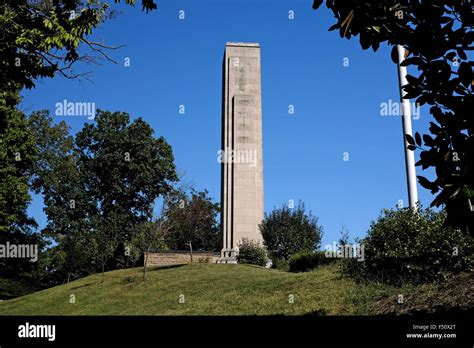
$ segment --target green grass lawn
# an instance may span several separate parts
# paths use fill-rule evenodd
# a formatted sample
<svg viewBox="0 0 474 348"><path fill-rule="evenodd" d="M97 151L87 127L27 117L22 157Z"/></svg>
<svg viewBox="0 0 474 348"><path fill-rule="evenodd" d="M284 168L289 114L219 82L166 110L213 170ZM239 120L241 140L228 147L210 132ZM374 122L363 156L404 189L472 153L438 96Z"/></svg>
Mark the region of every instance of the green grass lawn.
<svg viewBox="0 0 474 348"><path fill-rule="evenodd" d="M142 270L138 268L121 270L106 273L103 283L101 274L94 275L69 283L6 301L0 302L0 315L282 315L322 314L335 315L370 314L371 305L376 301L399 293L402 289L379 284L361 285L339 275L336 264L322 267L312 272L294 274L276 270L247 265L215 264L196 264L167 268L158 268L149 270L146 282L142 281ZM75 296L75 303L70 303L71 294ZM180 295L184 295L184 303L180 303ZM290 295L294 295L294 303L290 303Z"/></svg>

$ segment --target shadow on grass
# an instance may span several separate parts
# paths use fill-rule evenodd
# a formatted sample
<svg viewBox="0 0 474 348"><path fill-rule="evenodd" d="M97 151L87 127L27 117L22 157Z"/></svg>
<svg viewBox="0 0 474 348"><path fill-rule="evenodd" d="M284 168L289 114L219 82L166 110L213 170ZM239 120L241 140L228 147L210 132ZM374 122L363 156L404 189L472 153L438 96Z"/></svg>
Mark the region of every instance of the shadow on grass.
<svg viewBox="0 0 474 348"><path fill-rule="evenodd" d="M140 269L140 275L133 275L127 276L120 281L121 284L139 284L146 283L146 279L144 280L142 276L143 267L141 268ZM186 264L180 264L176 265L156 266L147 269L147 273L152 272L169 269L177 268L188 265Z"/></svg>
<svg viewBox="0 0 474 348"><path fill-rule="evenodd" d="M259 266L259 265L240 263L242 264L237 263L236 265L244 266L247 267L251 268L264 269L270 269L272 268L268 268L264 266Z"/></svg>
<svg viewBox="0 0 474 348"><path fill-rule="evenodd" d="M318 310L317 310L310 312L304 314L304 316L325 316L327 315L327 311L324 309L320 309Z"/></svg>
<svg viewBox="0 0 474 348"><path fill-rule="evenodd" d="M151 272L163 270L169 269L178 268L189 265L187 264L178 264L174 265L158 266L153 267L148 269L147 272Z"/></svg>
<svg viewBox="0 0 474 348"><path fill-rule="evenodd" d="M325 309L321 309L317 310L309 312L303 314L299 314L295 316L294 315L280 314L271 314L267 316L272 317L288 317L307 316L327 316L327 310Z"/></svg>
<svg viewBox="0 0 474 348"><path fill-rule="evenodd" d="M77 286L70 288L70 290L74 290L85 287L95 284L96 283L90 282L92 283L87 283L83 285Z"/></svg>

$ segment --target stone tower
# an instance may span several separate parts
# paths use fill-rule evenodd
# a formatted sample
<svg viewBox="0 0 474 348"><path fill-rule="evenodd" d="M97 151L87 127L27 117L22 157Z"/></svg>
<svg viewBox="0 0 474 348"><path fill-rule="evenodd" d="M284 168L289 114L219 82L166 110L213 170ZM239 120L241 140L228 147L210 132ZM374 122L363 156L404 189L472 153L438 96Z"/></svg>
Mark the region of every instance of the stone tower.
<svg viewBox="0 0 474 348"><path fill-rule="evenodd" d="M221 222L223 237L223 246L220 261L227 263L236 262L235 258L238 244L245 238L261 243L262 239L258 226L262 222L264 211L263 181L262 140L261 74L260 63L260 47L258 43L236 43L228 42L225 48L223 68L222 127L221 171Z"/></svg>

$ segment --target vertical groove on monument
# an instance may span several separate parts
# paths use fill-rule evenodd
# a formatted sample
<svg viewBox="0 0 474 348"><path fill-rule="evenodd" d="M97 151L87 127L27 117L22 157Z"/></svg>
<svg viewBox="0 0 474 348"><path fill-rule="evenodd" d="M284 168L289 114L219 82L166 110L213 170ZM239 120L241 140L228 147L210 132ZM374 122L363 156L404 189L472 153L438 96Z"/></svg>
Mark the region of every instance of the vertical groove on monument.
<svg viewBox="0 0 474 348"><path fill-rule="evenodd" d="M221 190L221 222L223 237L223 248L221 254L220 262L235 262L236 250L238 245L244 238L261 243L262 239L258 226L262 222L264 209L263 202L262 123L261 90L260 46L256 43L226 43L223 65L222 147Z"/></svg>

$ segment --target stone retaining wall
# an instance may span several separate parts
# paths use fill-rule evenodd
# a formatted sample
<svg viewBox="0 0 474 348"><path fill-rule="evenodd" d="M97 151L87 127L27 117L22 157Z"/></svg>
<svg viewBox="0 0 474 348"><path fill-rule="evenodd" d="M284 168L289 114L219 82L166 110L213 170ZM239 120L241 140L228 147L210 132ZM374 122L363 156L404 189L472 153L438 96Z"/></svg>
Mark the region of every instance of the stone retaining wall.
<svg viewBox="0 0 474 348"><path fill-rule="evenodd" d="M187 264L191 263L191 260L189 251L172 251L170 252L148 253L148 257L147 266L163 266L170 265ZM216 263L221 254L211 252L193 252L193 263Z"/></svg>

